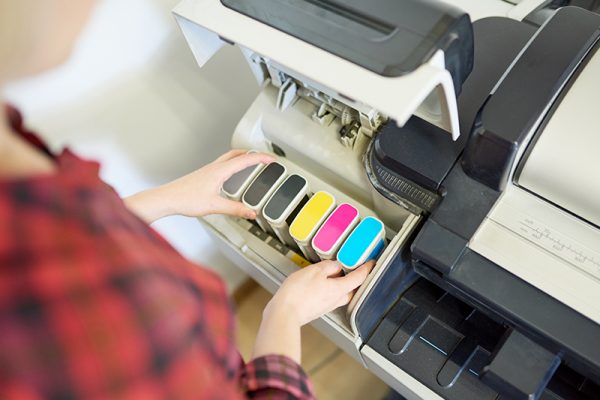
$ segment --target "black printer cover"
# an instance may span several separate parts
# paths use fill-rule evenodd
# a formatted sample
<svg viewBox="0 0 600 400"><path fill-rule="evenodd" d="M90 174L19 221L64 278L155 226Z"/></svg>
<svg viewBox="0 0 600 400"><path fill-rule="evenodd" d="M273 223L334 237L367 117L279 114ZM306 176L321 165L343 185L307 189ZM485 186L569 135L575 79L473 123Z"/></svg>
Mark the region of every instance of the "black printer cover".
<svg viewBox="0 0 600 400"><path fill-rule="evenodd" d="M462 84L471 71L473 63L473 34L470 18L466 13L445 3L428 0L312 0L221 0L224 5L246 15L383 76L395 77L410 73L429 60L438 49L444 50L447 69L452 73L457 94Z"/></svg>

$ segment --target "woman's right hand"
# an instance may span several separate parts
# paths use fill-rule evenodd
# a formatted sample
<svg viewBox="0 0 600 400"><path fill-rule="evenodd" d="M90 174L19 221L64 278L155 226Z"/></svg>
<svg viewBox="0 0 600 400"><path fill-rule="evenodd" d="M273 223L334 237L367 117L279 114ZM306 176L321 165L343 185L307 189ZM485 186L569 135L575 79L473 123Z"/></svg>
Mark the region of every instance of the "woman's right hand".
<svg viewBox="0 0 600 400"><path fill-rule="evenodd" d="M268 305L265 311L269 313L270 309L285 310L286 314L301 326L306 324L339 307L349 303L356 289L364 282L374 265L374 261L369 262L345 275L340 275L342 268L340 262L327 260L306 267L290 275L283 283Z"/></svg>
<svg viewBox="0 0 600 400"><path fill-rule="evenodd" d="M278 354L286 356L300 363L301 349L300 327L341 306L348 304L357 288L364 282L374 265L374 262L369 262L344 276L340 276L342 268L339 262L333 261L324 261L304 268L292 274L287 278L268 304L263 313L263 317L255 345L253 359L270 354Z"/></svg>

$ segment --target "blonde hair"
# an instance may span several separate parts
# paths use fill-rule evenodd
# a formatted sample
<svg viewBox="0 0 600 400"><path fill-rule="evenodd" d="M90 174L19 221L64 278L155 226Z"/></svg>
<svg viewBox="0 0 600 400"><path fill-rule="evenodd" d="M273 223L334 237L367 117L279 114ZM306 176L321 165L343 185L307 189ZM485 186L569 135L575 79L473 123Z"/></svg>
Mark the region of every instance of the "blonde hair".
<svg viewBox="0 0 600 400"><path fill-rule="evenodd" d="M31 38L28 32L29 23L26 19L27 11L31 4L30 0L0 0L0 82L10 79L16 72L15 70L23 60L28 48L31 44Z"/></svg>
<svg viewBox="0 0 600 400"><path fill-rule="evenodd" d="M96 0L0 0L0 82L24 77L44 71L61 63L68 57L79 33L87 20Z"/></svg>

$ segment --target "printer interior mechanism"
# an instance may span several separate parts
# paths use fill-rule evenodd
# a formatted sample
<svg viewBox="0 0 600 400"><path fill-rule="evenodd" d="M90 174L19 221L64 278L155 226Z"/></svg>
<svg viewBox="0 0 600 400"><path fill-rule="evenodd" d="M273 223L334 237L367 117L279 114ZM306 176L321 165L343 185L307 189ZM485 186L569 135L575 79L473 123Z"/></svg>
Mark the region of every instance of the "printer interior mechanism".
<svg viewBox="0 0 600 400"><path fill-rule="evenodd" d="M239 46L261 89L232 135L231 147L275 154L276 162L243 170L224 185L222 192L258 211L256 222L216 215L200 219L222 251L238 266L272 293L290 273L320 259L338 259L348 272L367 259L377 259L374 269L348 305L313 322L316 328L407 399L600 399L600 177L600 122L597 115L600 104L600 2L592 0L402 0L183 0L173 12L200 67L225 45Z"/></svg>

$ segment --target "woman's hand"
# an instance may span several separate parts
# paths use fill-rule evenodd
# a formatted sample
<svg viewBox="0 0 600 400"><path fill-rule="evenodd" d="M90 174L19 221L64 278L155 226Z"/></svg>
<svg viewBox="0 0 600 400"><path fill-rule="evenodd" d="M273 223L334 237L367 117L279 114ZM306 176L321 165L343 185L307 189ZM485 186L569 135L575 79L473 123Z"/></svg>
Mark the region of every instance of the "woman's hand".
<svg viewBox="0 0 600 400"><path fill-rule="evenodd" d="M275 308L282 309L301 326L306 324L337 308L349 303L355 291L365 280L373 267L374 262L367 263L345 275L340 276L342 269L340 262L327 260L304 268L290 275L284 282L267 306L268 311Z"/></svg>
<svg viewBox="0 0 600 400"><path fill-rule="evenodd" d="M281 354L300 362L301 345L300 340L300 327L341 306L348 304L357 288L364 282L374 265L373 261L362 266L344 276L340 276L342 269L340 264L335 261L324 261L299 270L288 277L268 304L263 313L263 318L254 349L253 358L259 357L270 354Z"/></svg>
<svg viewBox="0 0 600 400"><path fill-rule="evenodd" d="M224 214L251 219L256 217L255 213L240 202L227 199L221 195L221 189L224 182L234 174L250 166L262 163L267 164L274 161L273 157L263 153L252 153L248 154L246 150L232 150L209 164L183 177L159 187L142 192L127 198L125 202L132 211L149 223L170 215L183 215L193 217L198 217L210 214Z"/></svg>

